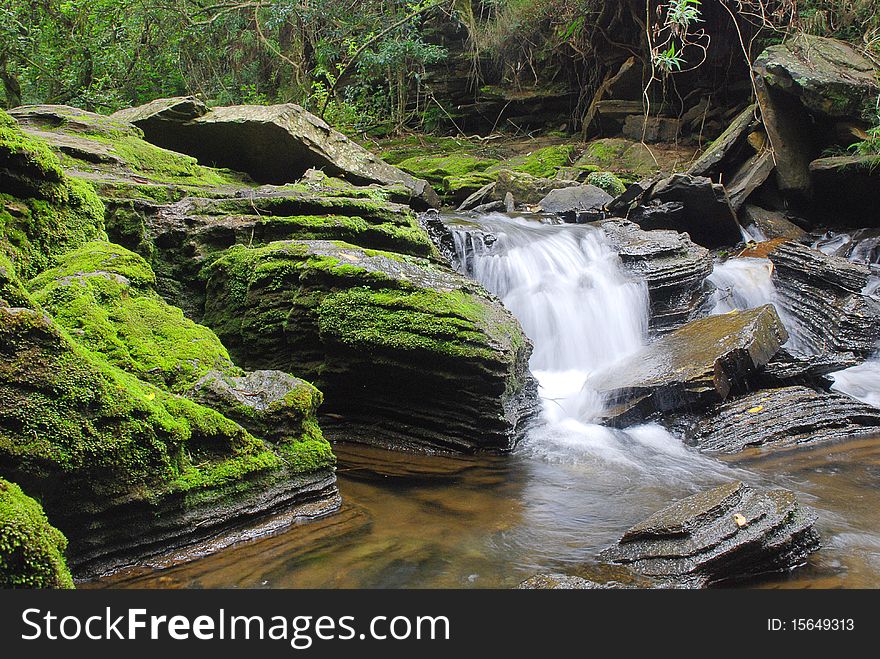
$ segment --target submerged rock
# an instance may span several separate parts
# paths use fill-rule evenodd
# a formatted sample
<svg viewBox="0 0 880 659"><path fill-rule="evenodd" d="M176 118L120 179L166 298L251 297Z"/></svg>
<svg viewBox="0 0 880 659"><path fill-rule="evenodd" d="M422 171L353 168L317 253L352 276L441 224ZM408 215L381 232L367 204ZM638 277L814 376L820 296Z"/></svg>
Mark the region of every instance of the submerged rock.
<svg viewBox="0 0 880 659"><path fill-rule="evenodd" d="M0 588L59 589L73 589L73 581L64 556L68 541L62 533L51 525L39 503L25 494L18 485L0 478Z"/></svg>
<svg viewBox="0 0 880 659"><path fill-rule="evenodd" d="M685 439L707 452L732 453L755 447L781 448L880 433L880 410L842 394L834 392L821 392L804 386L791 386L775 389L765 389L729 400L709 410L685 432Z"/></svg>
<svg viewBox="0 0 880 659"><path fill-rule="evenodd" d="M792 569L803 563L808 556L819 547L819 536L814 527L816 516L812 510L800 506L792 492L785 490L773 490L762 494L738 481L681 500L659 511L627 531L618 543L599 554L602 560L626 566L635 572L653 580L661 587L696 588L751 578L767 573Z"/></svg>
<svg viewBox="0 0 880 659"><path fill-rule="evenodd" d="M768 256L774 265L773 279L781 305L798 320L797 337L799 344L817 354L832 352L851 353L864 359L874 354L880 335L880 304L864 292L871 272L868 267L839 257L829 256L817 250L792 242L786 242L776 247Z"/></svg>
<svg viewBox="0 0 880 659"><path fill-rule="evenodd" d="M607 236L618 253L624 268L636 277L645 279L648 288L651 305L651 326L656 329L668 329L695 318L705 310L711 297L712 287L706 282L713 269L713 260L708 250L693 243L686 234L664 230L643 231L636 224L622 220L605 220L597 224Z"/></svg>
<svg viewBox="0 0 880 659"><path fill-rule="evenodd" d="M693 410L721 401L743 384L744 379L768 362L788 337L773 305L766 305L756 309L713 316L692 321L661 337L615 366L613 370L593 375L589 384L607 399L607 405L604 417L607 422L624 426L643 421L654 414L683 409Z"/></svg>
<svg viewBox="0 0 880 659"><path fill-rule="evenodd" d="M296 181L310 168L321 169L331 176L339 175L356 184L402 185L411 191L413 204L432 207L439 207L439 198L428 183L386 163L326 124L323 120L294 104L266 106L235 106L214 108L193 118L169 112L169 107L180 107L181 101L168 99L163 102L155 101L145 107L122 111L115 116L141 128L148 140L160 146L194 156L202 162L245 172L260 183L282 184Z"/></svg>
<svg viewBox="0 0 880 659"><path fill-rule="evenodd" d="M426 260L329 241L285 241L259 248L233 247L206 269L208 283L205 319L245 367L291 371L313 380L326 395L322 427L334 438L392 447L470 451L481 449L508 450L514 445L522 421L535 410L534 385L527 366L531 348L515 318L496 300L467 278Z"/></svg>

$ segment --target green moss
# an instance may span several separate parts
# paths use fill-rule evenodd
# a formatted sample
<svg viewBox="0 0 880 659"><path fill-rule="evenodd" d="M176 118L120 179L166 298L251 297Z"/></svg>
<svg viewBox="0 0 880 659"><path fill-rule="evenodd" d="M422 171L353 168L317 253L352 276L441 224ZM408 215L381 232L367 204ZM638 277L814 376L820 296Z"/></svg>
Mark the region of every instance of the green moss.
<svg viewBox="0 0 880 659"><path fill-rule="evenodd" d="M399 168L419 178L425 179L435 187L442 190L444 186L444 179L461 177L474 172L482 172L496 164L497 160L458 153L459 154L433 155L422 155L409 158L398 164Z"/></svg>
<svg viewBox="0 0 880 659"><path fill-rule="evenodd" d="M528 154L509 159L495 165L490 171L505 169L528 174L538 178L553 178L560 169L570 163L573 156L577 152L577 147L573 145L555 145L536 150Z"/></svg>
<svg viewBox="0 0 880 659"><path fill-rule="evenodd" d="M358 350L376 350L415 351L441 354L455 357L491 359L495 354L486 348L481 325L484 317L484 304L461 290L444 293L428 290L411 291L391 290L376 290L360 287L329 295L322 300L317 310L320 331L322 339L339 343Z"/></svg>
<svg viewBox="0 0 880 659"><path fill-rule="evenodd" d="M593 172L586 178L586 183L596 186L603 190L612 196L616 197L622 194L626 191L626 185L614 174L610 172Z"/></svg>
<svg viewBox="0 0 880 659"><path fill-rule="evenodd" d="M181 310L166 303L154 292L155 276L144 258L119 246L108 243L90 243L81 249L63 256L58 266L43 273L28 284L35 301L52 314L55 320L77 341L110 363L135 375L143 380L182 394L210 370L237 373L226 350L212 331L185 318Z"/></svg>
<svg viewBox="0 0 880 659"><path fill-rule="evenodd" d="M64 535L50 524L40 504L24 494L18 485L0 478L0 588L50 588L73 589L73 581L64 557L67 541Z"/></svg>
<svg viewBox="0 0 880 659"><path fill-rule="evenodd" d="M17 126L6 123L0 129L0 167L6 174L0 185L0 251L10 260L21 277L27 278L50 266L58 256L87 242L103 236L104 207L90 185L84 181L68 177L63 173L59 160L44 142L24 135Z"/></svg>

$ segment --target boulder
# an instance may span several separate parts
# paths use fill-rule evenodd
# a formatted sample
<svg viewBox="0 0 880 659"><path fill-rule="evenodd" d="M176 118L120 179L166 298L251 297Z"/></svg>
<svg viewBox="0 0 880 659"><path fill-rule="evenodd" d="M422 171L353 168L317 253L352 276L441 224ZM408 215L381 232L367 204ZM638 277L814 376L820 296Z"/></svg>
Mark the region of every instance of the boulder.
<svg viewBox="0 0 880 659"><path fill-rule="evenodd" d="M751 195L768 180L775 167L773 151L769 149L761 149L741 165L725 185L731 207L737 213Z"/></svg>
<svg viewBox="0 0 880 659"><path fill-rule="evenodd" d="M605 208L614 198L602 189L590 184L585 184L553 190L537 203L543 212L559 215L571 221L588 222L602 219L606 213Z"/></svg>
<svg viewBox="0 0 880 659"><path fill-rule="evenodd" d="M863 362L852 353L829 353L806 356L793 354L783 348L778 351L757 376L753 381L761 388L773 388L797 384L827 390L832 386L834 380L828 375L855 366Z"/></svg>
<svg viewBox="0 0 880 659"><path fill-rule="evenodd" d="M786 43L768 47L756 60L754 66L755 71L769 87L796 98L812 113L836 118L863 116L867 119L880 90L875 65L849 44L833 39L811 35L800 35Z"/></svg>
<svg viewBox="0 0 880 659"><path fill-rule="evenodd" d="M496 300L471 281L448 268L422 259L326 241L284 241L257 248L234 246L206 268L207 294L204 322L215 330L242 366L255 369L276 369L296 373L314 381L326 396L321 425L331 438L391 447L473 452L480 449L509 450L515 443L524 421L535 411L535 386L527 368L531 347L515 318Z"/></svg>
<svg viewBox="0 0 880 659"><path fill-rule="evenodd" d="M739 215L742 226L756 228L764 241L782 238L788 240L799 240L805 237L806 233L803 229L787 219L785 213L766 210L756 205L746 204L740 211Z"/></svg>
<svg viewBox="0 0 880 659"><path fill-rule="evenodd" d="M677 141L681 131L681 125L677 119L664 117L646 117L642 115L630 115L625 118L622 131L623 137L639 142L650 143L673 143Z"/></svg>
<svg viewBox="0 0 880 659"><path fill-rule="evenodd" d="M748 448L782 448L880 434L880 410L840 393L819 391L803 386L788 386L774 389L763 389L750 394L733 398L708 410L684 434L684 438L706 452L735 453Z"/></svg>
<svg viewBox="0 0 880 659"><path fill-rule="evenodd" d="M40 503L24 494L18 485L0 478L0 589L24 588L33 589L72 589L74 584L64 556L68 541L61 532L50 524Z"/></svg>
<svg viewBox="0 0 880 659"><path fill-rule="evenodd" d="M692 321L659 338L607 371L594 374L588 384L606 398L607 404L604 416L607 422L620 426L641 422L657 413L663 413L685 408L691 410L722 401L741 387L745 379L767 363L786 340L788 336L773 305L767 305L754 309L713 316Z"/></svg>
<svg viewBox="0 0 880 659"><path fill-rule="evenodd" d="M880 337L880 304L872 297L863 292L868 283L870 271L866 265L853 263L843 258L827 255L817 250L792 242L785 242L768 254L774 267L772 276L780 304L797 320L797 326L791 329L799 351L816 354L835 353L852 353L863 360L874 354Z"/></svg>
<svg viewBox="0 0 880 659"><path fill-rule="evenodd" d="M458 206L457 210L458 212L470 210L487 202L492 195L496 186L496 182L494 181L485 185L470 195Z"/></svg>
<svg viewBox="0 0 880 659"><path fill-rule="evenodd" d="M655 329L669 329L698 317L705 311L712 294L712 287L706 282L713 269L713 259L708 250L693 243L686 234L665 230L643 231L635 224L622 220L603 220L598 224L618 252L624 268L634 276L646 282L651 302L651 326Z"/></svg>
<svg viewBox="0 0 880 659"><path fill-rule="evenodd" d="M147 106L123 111L115 118L129 120L143 130L147 140L165 148L191 155L203 163L245 172L260 183L281 184L296 181L310 168L322 169L329 175L342 177L356 184L403 185L411 191L413 204L431 207L439 206L439 199L430 184L386 163L328 125L324 121L295 104L217 107L194 118L187 118L185 112L179 121L170 109L190 104L177 99L168 99Z"/></svg>
<svg viewBox="0 0 880 659"><path fill-rule="evenodd" d="M136 107L119 110L112 115L113 119L138 126L146 133L158 134L167 128L169 124L175 124L190 121L206 115L209 111L207 105L199 99L193 96L186 97L160 98Z"/></svg>
<svg viewBox="0 0 880 659"><path fill-rule="evenodd" d="M749 579L767 573L790 570L802 564L820 545L818 533L814 527L817 516L812 510L800 506L794 494L786 490L757 491L741 482L732 482L673 503L627 531L618 543L599 554L602 560L625 566L637 573L653 580L661 587L697 588Z"/></svg>
<svg viewBox="0 0 880 659"><path fill-rule="evenodd" d="M657 200L662 203L677 202L683 204L683 213L675 219L675 225L657 224L643 222L641 227L647 229L664 228L687 232L693 241L705 247L714 248L734 245L740 242L742 238L740 228L735 214L723 186L712 183L711 179L683 174L675 174L656 183L647 194L647 200Z"/></svg>

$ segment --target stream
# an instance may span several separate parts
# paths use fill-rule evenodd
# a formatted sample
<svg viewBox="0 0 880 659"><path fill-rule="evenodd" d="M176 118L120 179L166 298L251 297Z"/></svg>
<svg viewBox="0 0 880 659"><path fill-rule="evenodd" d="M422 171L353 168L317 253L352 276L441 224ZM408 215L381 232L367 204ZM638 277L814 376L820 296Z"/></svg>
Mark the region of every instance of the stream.
<svg viewBox="0 0 880 659"><path fill-rule="evenodd" d="M735 478L760 487L784 487L797 492L801 501L817 509L823 546L804 567L789 574L776 574L750 585L765 587L876 587L880 582L880 493L875 486L880 472L880 436L787 451L749 451L722 460L702 455L658 425L648 424L619 431L597 424L604 402L588 385L591 376L609 369L648 342L649 305L646 285L628 278L601 230L589 226L547 223L495 213L477 218L445 217L454 237L458 267L494 293L517 317L535 345L530 367L541 388L542 413L512 454L505 456L449 457L402 454L356 445L337 445L339 486L344 502L340 513L202 557L181 553L89 583L83 587L198 587L287 588L512 587L538 572L577 573L595 562L597 552L616 541L626 529L672 501ZM716 286L714 314L775 301L769 260L731 259L717 266L710 279ZM880 361L873 360L834 375L835 388L874 405L880 404ZM781 313L790 333L789 350L799 350L798 332Z"/></svg>

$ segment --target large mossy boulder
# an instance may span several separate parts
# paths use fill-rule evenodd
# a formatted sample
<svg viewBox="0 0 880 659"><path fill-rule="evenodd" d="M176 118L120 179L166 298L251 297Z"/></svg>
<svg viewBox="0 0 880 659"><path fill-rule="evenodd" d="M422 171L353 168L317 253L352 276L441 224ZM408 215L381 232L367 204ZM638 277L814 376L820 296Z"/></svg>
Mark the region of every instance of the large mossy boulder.
<svg viewBox="0 0 880 659"><path fill-rule="evenodd" d="M695 410L722 401L742 387L747 377L754 374L771 359L789 337L774 307L766 305L756 309L713 316L692 321L657 339L608 371L595 374L589 383L609 401L604 418L610 423L625 425L641 422L655 414L684 409Z"/></svg>
<svg viewBox="0 0 880 659"><path fill-rule="evenodd" d="M70 560L80 574L90 574L206 538L263 514L317 503L326 512L338 504L332 467L334 459L328 443L314 431L273 445L259 439L219 413L144 382L110 364L75 342L40 309L1 307L0 322L0 472L39 498L52 520L70 539Z"/></svg>
<svg viewBox="0 0 880 659"><path fill-rule="evenodd" d="M204 322L215 330L242 366L278 369L309 377L326 395L321 425L332 438L396 447L467 451L512 448L521 422L534 410L534 389L527 365L531 348L514 317L477 285L447 268L419 258L359 248L349 244L326 241L284 241L257 248L233 247L206 269L207 295Z"/></svg>
<svg viewBox="0 0 880 659"><path fill-rule="evenodd" d="M9 260L18 275L28 277L53 264L58 256L104 235L104 207L88 183L71 177L66 174L58 157L45 143L24 133L8 115L0 111L0 254Z"/></svg>
<svg viewBox="0 0 880 659"><path fill-rule="evenodd" d="M68 541L63 534L51 525L39 503L25 494L18 485L0 477L0 588L73 589L73 581L64 556Z"/></svg>
<svg viewBox="0 0 880 659"><path fill-rule="evenodd" d="M244 172L260 183L279 184L294 182L310 168L323 169L328 175L339 176L358 184L403 185L410 191L413 203L422 207L439 205L439 199L429 184L383 161L328 125L324 121L295 104L266 106L244 105L209 109L196 105L191 98L158 100L147 105L118 112L113 118L139 126L149 141L160 146L194 156L201 162Z"/></svg>

